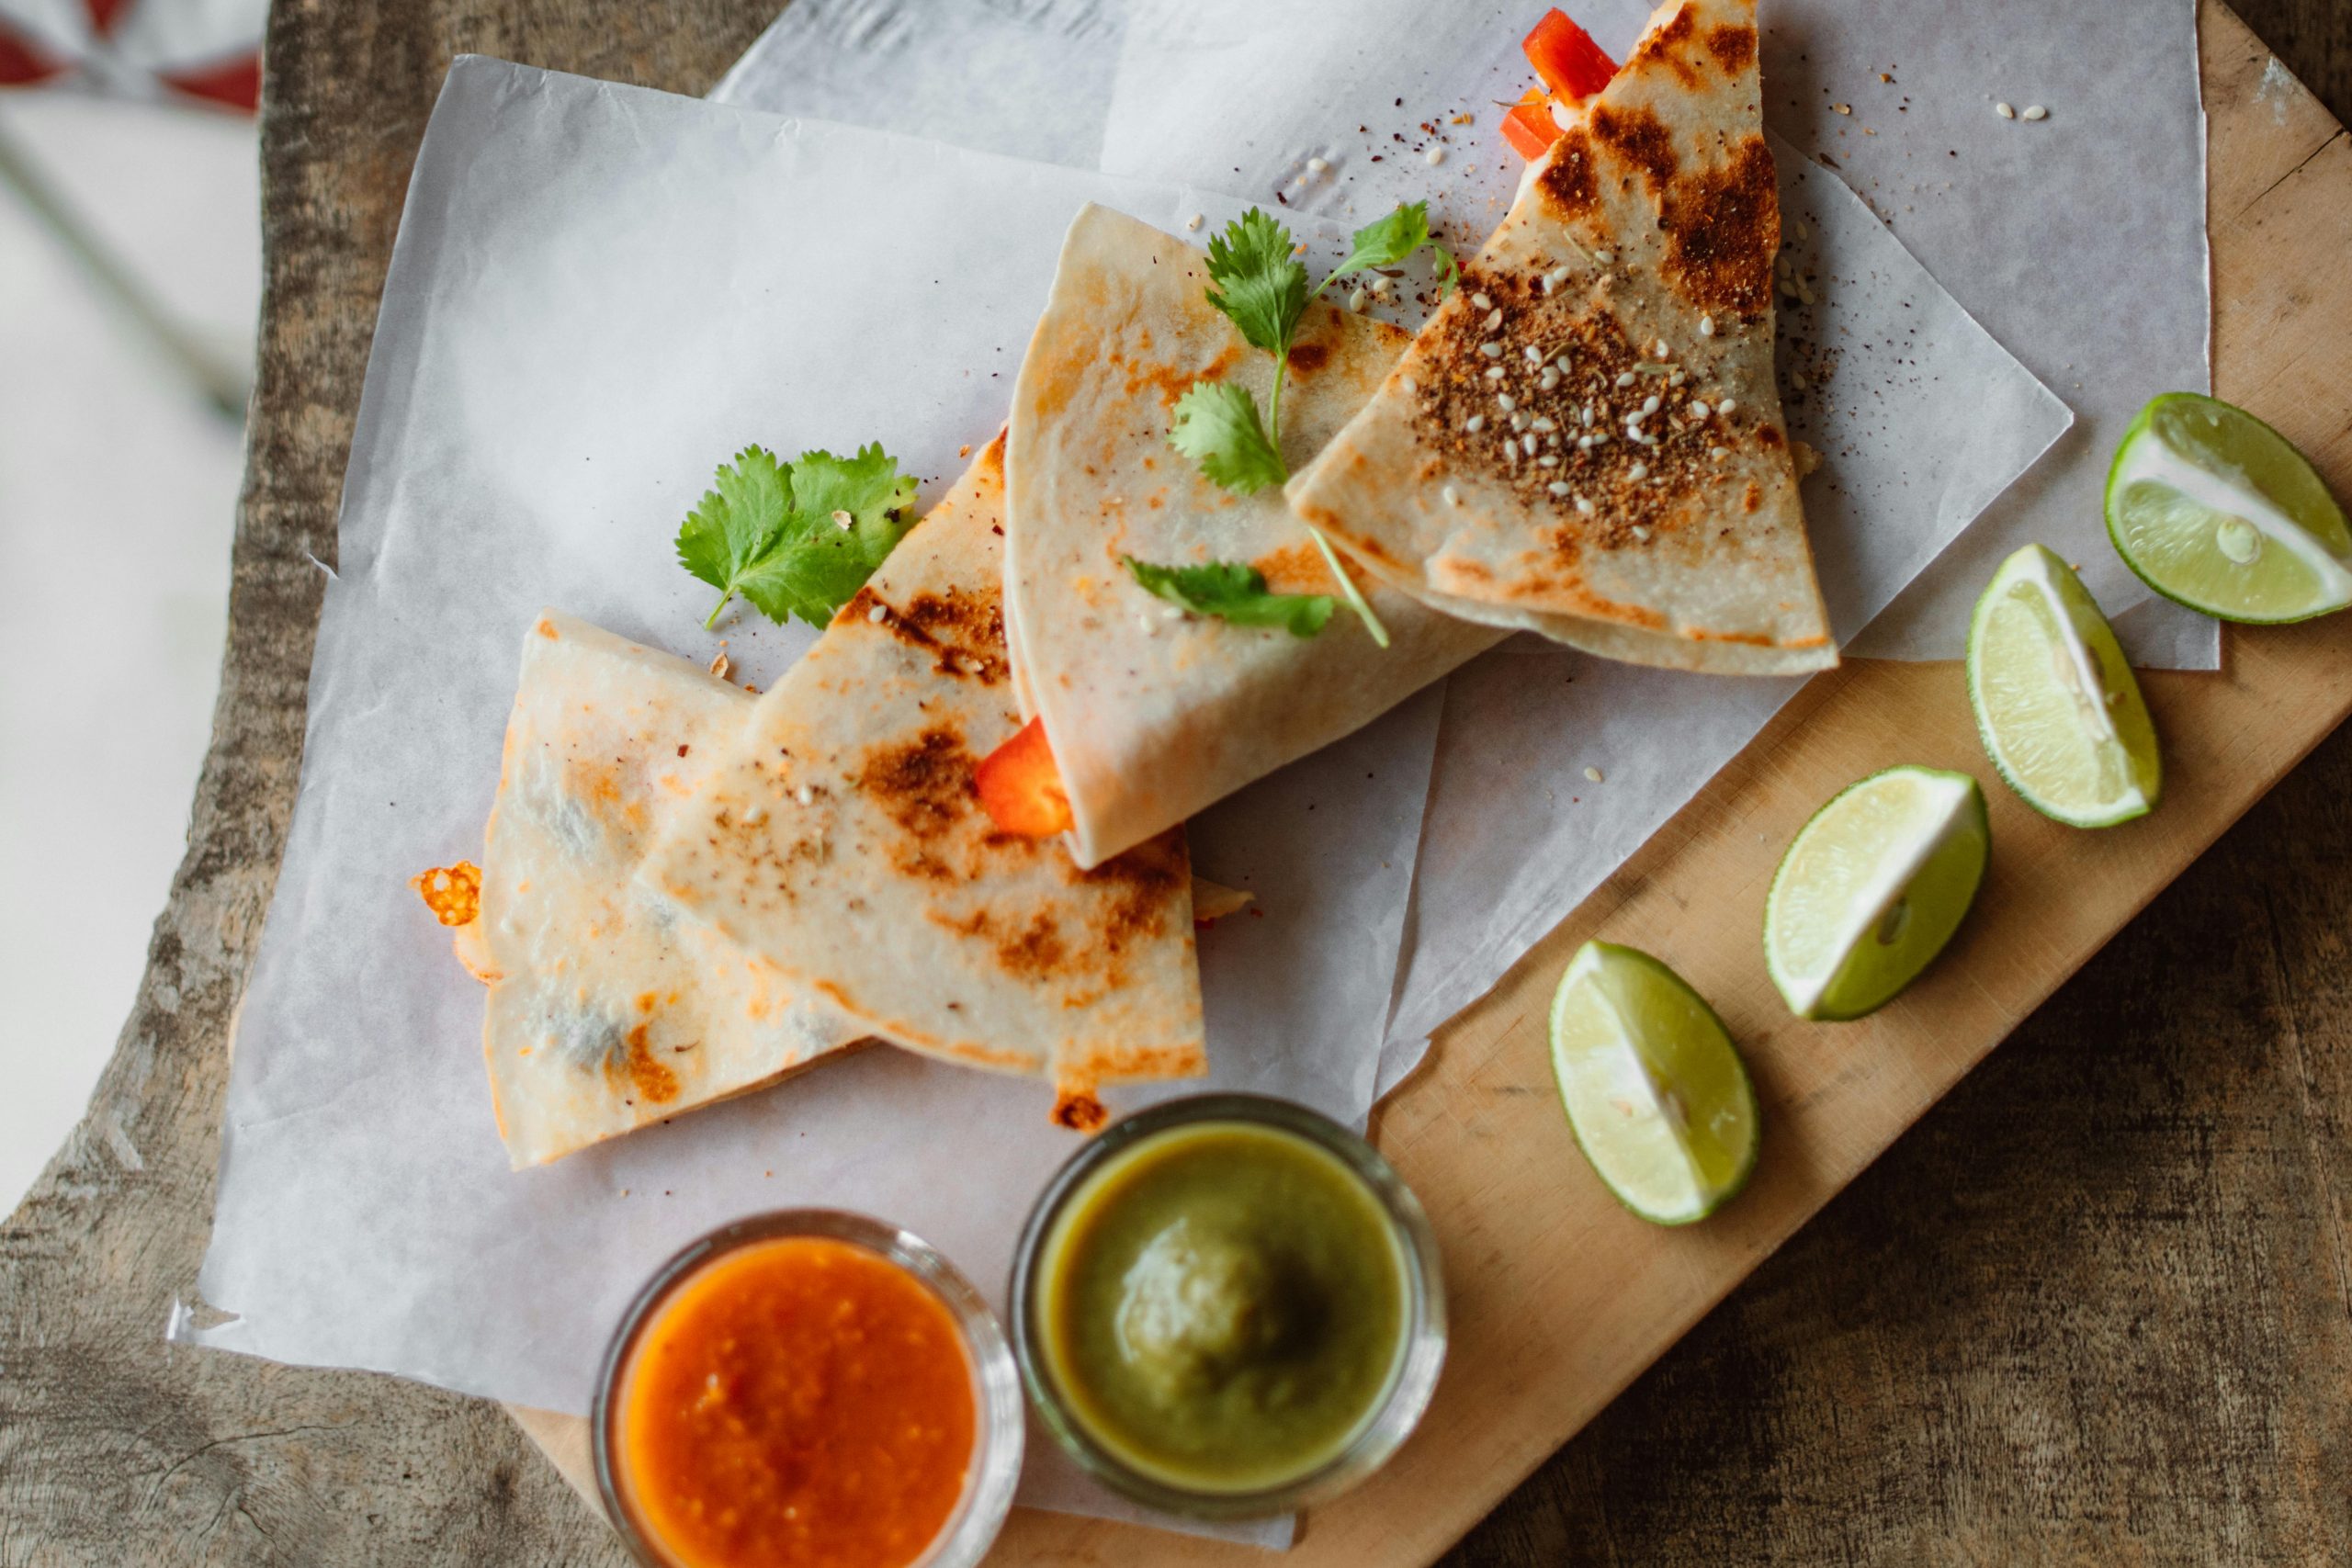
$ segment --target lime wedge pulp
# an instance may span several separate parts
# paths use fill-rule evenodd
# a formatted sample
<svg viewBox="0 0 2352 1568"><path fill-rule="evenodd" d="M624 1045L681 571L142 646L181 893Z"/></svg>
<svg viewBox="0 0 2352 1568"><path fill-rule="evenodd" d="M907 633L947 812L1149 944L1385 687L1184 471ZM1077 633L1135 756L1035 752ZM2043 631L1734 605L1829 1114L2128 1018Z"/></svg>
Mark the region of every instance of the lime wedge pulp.
<svg viewBox="0 0 2352 1568"><path fill-rule="evenodd" d="M1682 1224L1705 1217L1739 1190L1754 1165L1758 1141L1759 1113L1747 1073L1724 1026L1703 999L1665 964L1635 949L1590 941L1571 960L1555 994L1550 1017L1551 1056L1568 1120L1581 1150L1609 1190L1635 1214L1661 1224Z"/></svg>
<svg viewBox="0 0 2352 1568"><path fill-rule="evenodd" d="M1793 1013L1807 1019L1850 1020L1870 1013L1900 993L1942 950L1972 904L1989 859L1989 826L1983 793L1968 773L1898 765L1849 785L1816 812L1794 839L1776 872L1765 906L1764 943L1768 971Z"/></svg>
<svg viewBox="0 0 2352 1568"><path fill-rule="evenodd" d="M2129 427L2109 469L2105 503L2109 534L2124 562L2155 592L2199 612L2234 622L2272 623L2309 618L2352 604L2352 527L2317 474L2296 448L2257 418L2220 400L2192 393L2169 393L2152 400Z"/></svg>
<svg viewBox="0 0 2352 1568"><path fill-rule="evenodd" d="M2127 660L2095 601L2063 560L2041 546L2029 545L2004 561L1974 607L1967 640L1966 667L1970 696L1986 752L2006 783L2039 812L2074 827L2105 827L2143 816L2157 803L2162 771L2154 729Z"/></svg>

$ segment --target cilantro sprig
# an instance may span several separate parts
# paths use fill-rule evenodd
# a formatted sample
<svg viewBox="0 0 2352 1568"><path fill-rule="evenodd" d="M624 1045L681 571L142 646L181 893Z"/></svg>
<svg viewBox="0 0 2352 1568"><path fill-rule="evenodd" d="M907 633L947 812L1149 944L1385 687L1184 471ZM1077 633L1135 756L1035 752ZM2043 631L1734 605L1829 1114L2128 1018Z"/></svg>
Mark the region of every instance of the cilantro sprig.
<svg viewBox="0 0 2352 1568"><path fill-rule="evenodd" d="M1449 250L1431 237L1425 202L1406 204L1353 234L1349 255L1313 288L1289 230L1255 207L1209 242L1207 300L1233 321L1248 344L1274 356L1275 374L1263 415L1249 389L1230 382L1195 382L1177 401L1169 439L1215 484L1248 496L1290 477L1280 452L1280 406L1291 349L1308 304L1334 281L1356 272L1396 265L1426 245L1434 254L1441 289L1450 290L1458 279L1458 267ZM1306 525L1351 606L1378 646L1387 648L1390 637L1320 529Z"/></svg>
<svg viewBox="0 0 2352 1568"><path fill-rule="evenodd" d="M763 446L748 446L717 471L714 485L679 527L675 547L681 566L722 594L704 626L710 628L738 593L775 621L786 622L795 615L820 628L860 589L911 525L916 484L877 444L871 444L846 458L820 449L806 452L787 466Z"/></svg>
<svg viewBox="0 0 2352 1568"><path fill-rule="evenodd" d="M1172 568L1121 558L1138 583L1156 596L1193 613L1218 617L1237 625L1281 628L1300 638L1313 637L1322 630L1335 611L1332 596L1271 593L1261 571L1245 563L1226 561Z"/></svg>

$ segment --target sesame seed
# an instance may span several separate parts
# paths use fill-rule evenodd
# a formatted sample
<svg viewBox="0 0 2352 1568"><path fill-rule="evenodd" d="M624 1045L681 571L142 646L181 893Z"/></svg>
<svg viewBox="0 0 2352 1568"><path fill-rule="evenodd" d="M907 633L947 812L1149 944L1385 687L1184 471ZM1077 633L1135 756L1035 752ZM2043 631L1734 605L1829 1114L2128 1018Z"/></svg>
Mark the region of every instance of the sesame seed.
<svg viewBox="0 0 2352 1568"><path fill-rule="evenodd" d="M1159 615L1164 621L1174 621L1182 618L1185 613L1180 605L1169 604L1160 608Z"/></svg>
<svg viewBox="0 0 2352 1568"><path fill-rule="evenodd" d="M1630 480L1638 481L1648 477L1649 471L1647 464L1637 461L1631 466L1627 472L1627 476Z"/></svg>
<svg viewBox="0 0 2352 1568"><path fill-rule="evenodd" d="M1571 276L1571 268L1566 264L1554 268L1546 276L1547 279L1555 285L1563 284L1568 281Z"/></svg>
<svg viewBox="0 0 2352 1568"><path fill-rule="evenodd" d="M2010 104L2004 101L1996 103L1995 111L2001 118L2009 119L2016 118L2016 112Z"/></svg>
<svg viewBox="0 0 2352 1568"><path fill-rule="evenodd" d="M1711 448L1709 456L1713 459L1719 462L1727 458L1731 454L1729 448L1718 446Z"/></svg>
<svg viewBox="0 0 2352 1568"><path fill-rule="evenodd" d="M1500 410L1506 412L1512 412L1516 407L1516 401L1509 393L1498 393L1496 400Z"/></svg>
<svg viewBox="0 0 2352 1568"><path fill-rule="evenodd" d="M1554 291L1556 286L1552 276L1547 274L1539 279L1538 286L1542 294L1548 298Z"/></svg>
<svg viewBox="0 0 2352 1568"><path fill-rule="evenodd" d="M1587 404L1581 408L1579 417L1581 423L1588 428L1593 425L1595 422L1595 411L1592 405Z"/></svg>
<svg viewBox="0 0 2352 1568"><path fill-rule="evenodd" d="M1471 297L1473 304L1480 310L1489 310L1494 309L1493 302L1488 295L1481 291L1474 293Z"/></svg>
<svg viewBox="0 0 2352 1568"><path fill-rule="evenodd" d="M1617 389L1622 389L1633 386L1637 378L1632 371L1626 371L1620 374L1616 378L1614 384Z"/></svg>
<svg viewBox="0 0 2352 1568"><path fill-rule="evenodd" d="M800 806L807 807L813 804L814 795L812 786L803 784L797 792L796 798Z"/></svg>
<svg viewBox="0 0 2352 1568"><path fill-rule="evenodd" d="M1538 432L1550 433L1557 428L1555 423L1547 416L1539 416L1532 421L1532 428Z"/></svg>
<svg viewBox="0 0 2352 1568"><path fill-rule="evenodd" d="M1842 116L1850 116L1852 112L1851 105L1834 103L1830 106L1833 111Z"/></svg>
<svg viewBox="0 0 2352 1568"><path fill-rule="evenodd" d="M1804 374L1800 371L1792 371L1790 378L1792 389L1799 391L1803 391L1808 389L1810 383Z"/></svg>
<svg viewBox="0 0 2352 1568"><path fill-rule="evenodd" d="M1783 297L1792 299L1797 299L1797 287L1792 278L1784 276L1779 281L1779 288Z"/></svg>
<svg viewBox="0 0 2352 1568"><path fill-rule="evenodd" d="M1399 378L1402 388L1408 395L1417 394L1419 389L1417 378L1409 375Z"/></svg>
<svg viewBox="0 0 2352 1568"><path fill-rule="evenodd" d="M1314 156L1307 160L1306 167L1310 172L1319 174L1328 170L1329 165L1327 160L1319 156Z"/></svg>
<svg viewBox="0 0 2352 1568"><path fill-rule="evenodd" d="M1186 226L1189 231L1197 231L1202 227L1204 220L1204 215L1196 212L1186 221Z"/></svg>
<svg viewBox="0 0 2352 1568"><path fill-rule="evenodd" d="M1660 397L1652 395L1645 399L1641 407L1641 412L1645 417L1657 413L1662 405Z"/></svg>
<svg viewBox="0 0 2352 1568"><path fill-rule="evenodd" d="M1150 615L1139 614L1137 617L1138 628L1141 634L1148 637L1155 636L1158 628L1158 624Z"/></svg>
<svg viewBox="0 0 2352 1568"><path fill-rule="evenodd" d="M1523 450L1527 455L1532 456L1535 453L1537 446L1536 439L1532 434L1521 436Z"/></svg>
<svg viewBox="0 0 2352 1568"><path fill-rule="evenodd" d="M1698 326L1698 331L1702 337L1712 337L1715 331L1714 320L1711 314L1702 315Z"/></svg>
<svg viewBox="0 0 2352 1568"><path fill-rule="evenodd" d="M1513 412L1510 416L1510 426L1515 431L1521 431L1527 427L1529 421L1529 416L1523 412Z"/></svg>
<svg viewBox="0 0 2352 1568"><path fill-rule="evenodd" d="M1596 766L1587 766L1583 771L1585 778L1589 781L1596 784L1605 782L1605 775L1602 770Z"/></svg>
<svg viewBox="0 0 2352 1568"><path fill-rule="evenodd" d="M1490 340L1480 344L1479 351L1482 355L1491 359L1499 357L1502 352L1501 343Z"/></svg>
<svg viewBox="0 0 2352 1568"><path fill-rule="evenodd" d="M1716 408L1718 413L1727 415L1731 413L1736 406L1736 400L1731 397L1725 397L1717 401Z"/></svg>
<svg viewBox="0 0 2352 1568"><path fill-rule="evenodd" d="M1589 434L1579 437L1577 443L1578 451L1589 451L1595 444L1595 438Z"/></svg>
<svg viewBox="0 0 2352 1568"><path fill-rule="evenodd" d="M1589 499L1579 495L1576 500L1575 504L1579 513L1588 516L1593 515L1597 510L1594 504Z"/></svg>
<svg viewBox="0 0 2352 1568"><path fill-rule="evenodd" d="M867 618L871 623L879 624L886 620L889 613L887 604L877 602L869 610Z"/></svg>
<svg viewBox="0 0 2352 1568"><path fill-rule="evenodd" d="M1350 293L1348 304L1350 311L1361 313L1364 309L1370 297L1365 288L1359 286Z"/></svg>
<svg viewBox="0 0 2352 1568"><path fill-rule="evenodd" d="M1810 307L1817 303L1817 297L1808 286L1800 281L1797 289L1797 297L1803 305Z"/></svg>
<svg viewBox="0 0 2352 1568"><path fill-rule="evenodd" d="M1486 420L1483 414L1470 416L1465 420L1463 427L1465 432L1474 434L1483 429Z"/></svg>
<svg viewBox="0 0 2352 1568"><path fill-rule="evenodd" d="M1506 375L1505 367L1498 365L1487 369L1485 374L1487 378L1490 380L1501 380Z"/></svg>
<svg viewBox="0 0 2352 1568"><path fill-rule="evenodd" d="M1553 468L1558 465L1559 459L1556 456L1548 454L1539 457L1537 461L1540 468Z"/></svg>
<svg viewBox="0 0 2352 1568"><path fill-rule="evenodd" d="M1461 497L1458 488L1452 484L1442 486L1442 494L1446 503L1453 506L1460 506Z"/></svg>
<svg viewBox="0 0 2352 1568"><path fill-rule="evenodd" d="M1605 267L1613 265L1615 258L1614 252L1604 249L1595 252L1595 259L1599 265Z"/></svg>
<svg viewBox="0 0 2352 1568"><path fill-rule="evenodd" d="M1444 148L1437 146L1431 146L1425 154L1425 162L1431 166L1437 166L1442 163L1445 155Z"/></svg>
<svg viewBox="0 0 2352 1568"><path fill-rule="evenodd" d="M1507 436L1502 446L1507 457L1514 467L1518 464L1521 456L1517 440Z"/></svg>
<svg viewBox="0 0 2352 1568"><path fill-rule="evenodd" d="M1538 383L1539 389L1546 391L1554 389L1559 385L1560 376L1558 371L1547 367L1540 376Z"/></svg>
<svg viewBox="0 0 2352 1568"><path fill-rule="evenodd" d="M1687 378L1683 371L1678 369L1668 375L1667 383L1669 388L1679 388L1685 384Z"/></svg>
<svg viewBox="0 0 2352 1568"><path fill-rule="evenodd" d="M1688 405L1690 415L1697 420L1703 421L1710 417L1711 410L1705 400L1694 400Z"/></svg>
<svg viewBox="0 0 2352 1568"><path fill-rule="evenodd" d="M1662 361L1669 359L1673 354L1666 340L1660 339L1654 345L1653 351L1656 357Z"/></svg>
<svg viewBox="0 0 2352 1568"><path fill-rule="evenodd" d="M1636 443L1644 441L1644 434L1641 428L1637 423L1628 423L1625 427L1624 433L1627 439Z"/></svg>
<svg viewBox="0 0 2352 1568"><path fill-rule="evenodd" d="M2035 105L2028 107L2022 111L2021 118L2028 121L2040 121L2047 118L2048 111L2044 106Z"/></svg>
<svg viewBox="0 0 2352 1568"><path fill-rule="evenodd" d="M1486 331L1491 332L1499 327L1504 318L1504 313L1498 307L1489 311L1483 324Z"/></svg>
<svg viewBox="0 0 2352 1568"><path fill-rule="evenodd" d="M1630 529L1637 541L1646 543L1651 536L1650 531L1646 526L1635 525Z"/></svg>
<svg viewBox="0 0 2352 1568"><path fill-rule="evenodd" d="M1541 347L1531 344L1524 347L1523 355L1531 365L1542 365L1544 356Z"/></svg>
<svg viewBox="0 0 2352 1568"><path fill-rule="evenodd" d="M1569 493L1571 487L1564 480L1555 479L1547 487L1548 493L1555 497L1565 497Z"/></svg>

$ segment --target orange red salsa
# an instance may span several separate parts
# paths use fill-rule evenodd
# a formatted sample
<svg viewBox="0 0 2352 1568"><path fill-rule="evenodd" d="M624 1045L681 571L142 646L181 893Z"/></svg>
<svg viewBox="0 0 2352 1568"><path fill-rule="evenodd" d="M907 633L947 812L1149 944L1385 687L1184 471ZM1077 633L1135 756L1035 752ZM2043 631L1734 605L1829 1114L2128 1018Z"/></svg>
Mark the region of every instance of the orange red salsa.
<svg viewBox="0 0 2352 1568"><path fill-rule="evenodd" d="M620 1486L650 1542L689 1568L904 1568L935 1539L959 1500L977 1442L977 1412L970 1365L955 1318L932 1291L891 1261L850 1244L814 1237L758 1242L721 1257L677 1286L639 1335L622 1379L616 1443Z"/></svg>

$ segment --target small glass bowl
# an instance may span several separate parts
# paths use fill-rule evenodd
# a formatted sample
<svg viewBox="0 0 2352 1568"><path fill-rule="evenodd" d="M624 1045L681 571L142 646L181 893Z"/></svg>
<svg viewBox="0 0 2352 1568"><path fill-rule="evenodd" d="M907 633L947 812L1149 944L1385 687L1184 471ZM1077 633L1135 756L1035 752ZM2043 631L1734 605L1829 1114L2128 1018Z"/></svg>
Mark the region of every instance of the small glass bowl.
<svg viewBox="0 0 2352 1568"><path fill-rule="evenodd" d="M853 1245L897 1266L921 1282L947 1308L959 1331L972 1374L976 1413L975 1447L962 1495L940 1533L909 1568L974 1568L988 1551L1010 1510L1022 1463L1025 1426L1019 1375L1001 1325L978 1292L941 1255L914 1235L862 1214L803 1208L755 1215L724 1225L687 1246L659 1269L627 1310L603 1359L591 1420L595 1473L607 1515L636 1560L647 1568L677 1568L677 1561L641 1521L630 1499L616 1449L623 1390L639 1339L677 1288L714 1261L744 1247L782 1239L821 1238Z"/></svg>
<svg viewBox="0 0 2352 1568"><path fill-rule="evenodd" d="M1444 1294L1436 1240L1420 1203L1385 1158L1363 1139L1327 1117L1296 1104L1260 1095L1220 1093L1168 1100L1117 1122L1073 1156L1049 1182L1027 1218L1015 1256L1009 1299L1015 1351L1033 1404L1059 1445L1088 1472L1115 1491L1149 1507L1189 1517L1231 1520L1277 1516L1340 1495L1374 1472L1400 1448L1425 1412L1437 1384L1446 1348ZM1364 1184L1386 1217L1404 1268L1404 1340L1385 1393L1345 1447L1321 1466L1278 1485L1246 1492L1180 1488L1132 1466L1096 1440L1070 1410L1046 1363L1036 1315L1042 1302L1041 1256L1062 1210L1110 1160L1144 1141L1176 1129L1233 1122L1294 1134L1334 1156Z"/></svg>

